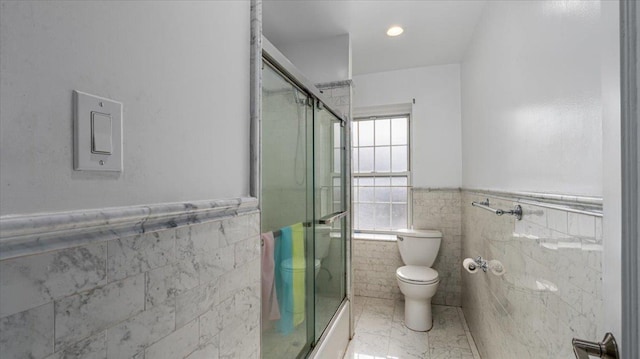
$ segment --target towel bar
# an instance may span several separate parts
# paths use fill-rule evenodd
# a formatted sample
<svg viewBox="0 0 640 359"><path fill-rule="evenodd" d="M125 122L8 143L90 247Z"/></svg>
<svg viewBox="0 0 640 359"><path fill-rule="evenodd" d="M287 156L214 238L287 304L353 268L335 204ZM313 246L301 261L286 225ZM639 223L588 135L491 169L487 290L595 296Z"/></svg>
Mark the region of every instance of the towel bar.
<svg viewBox="0 0 640 359"><path fill-rule="evenodd" d="M281 229L277 229L279 230L272 231L274 236L275 237L279 237L281 234ZM303 227L307 227L307 228L312 226L312 223L308 221L302 223ZM261 246L264 246L264 242L262 238L261 238L260 242Z"/></svg>
<svg viewBox="0 0 640 359"><path fill-rule="evenodd" d="M506 214L515 216L518 220L522 220L523 212L521 205L515 205L514 209L505 211L506 210L491 208L490 206L489 199L487 199L483 202L475 202L475 201L471 203L472 206L484 209L490 211L499 216Z"/></svg>

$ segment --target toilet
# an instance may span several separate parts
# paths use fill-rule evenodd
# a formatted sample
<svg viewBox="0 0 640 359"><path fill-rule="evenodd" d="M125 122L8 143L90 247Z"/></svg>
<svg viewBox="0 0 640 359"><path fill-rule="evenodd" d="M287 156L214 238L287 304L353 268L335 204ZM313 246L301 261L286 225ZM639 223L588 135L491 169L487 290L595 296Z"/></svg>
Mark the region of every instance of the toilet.
<svg viewBox="0 0 640 359"><path fill-rule="evenodd" d="M406 229L397 231L397 243L402 260L405 265L396 270L397 283L405 299L405 325L410 329L416 331L429 331L433 324L431 306L431 299L436 293L439 283L438 272L431 268L438 253L443 233L435 230L412 230Z"/></svg>
<svg viewBox="0 0 640 359"><path fill-rule="evenodd" d="M287 282L286 278L293 278L292 275L294 273L300 273L304 275L306 268L305 261L295 261L292 259L287 259L281 262L281 272L284 274L292 274L290 275L283 275L287 284L292 284ZM320 271L321 265L321 259L315 259L314 263L315 275L316 277Z"/></svg>
<svg viewBox="0 0 640 359"><path fill-rule="evenodd" d="M330 247L331 240L330 236L331 228L330 226L325 226L317 225L316 228L315 248L314 273L316 279L321 269L322 260L328 256ZM295 260L292 258L281 261L281 274L285 285L292 286L291 280L294 278L294 273L301 276L305 277L306 265L305 261ZM304 315L304 306L298 307L299 312L295 312L294 315Z"/></svg>
<svg viewBox="0 0 640 359"><path fill-rule="evenodd" d="M315 255L314 266L315 276L317 277L320 271L322 263L322 260L328 256L330 247L331 239L330 237L331 227L327 226L317 225L315 229L316 234L315 243ZM281 271L283 275L283 278L294 278L290 275L284 275L286 274L301 273L303 276L306 269L305 261L295 261L291 258L281 261Z"/></svg>

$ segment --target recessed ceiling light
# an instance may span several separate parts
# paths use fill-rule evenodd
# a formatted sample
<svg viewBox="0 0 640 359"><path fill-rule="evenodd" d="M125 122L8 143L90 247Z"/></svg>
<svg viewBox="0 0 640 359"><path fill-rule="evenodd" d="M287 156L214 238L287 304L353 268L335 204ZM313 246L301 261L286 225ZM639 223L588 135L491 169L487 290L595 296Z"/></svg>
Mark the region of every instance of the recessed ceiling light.
<svg viewBox="0 0 640 359"><path fill-rule="evenodd" d="M387 35L393 37L397 36L403 33L403 28L399 26L391 26L387 31Z"/></svg>

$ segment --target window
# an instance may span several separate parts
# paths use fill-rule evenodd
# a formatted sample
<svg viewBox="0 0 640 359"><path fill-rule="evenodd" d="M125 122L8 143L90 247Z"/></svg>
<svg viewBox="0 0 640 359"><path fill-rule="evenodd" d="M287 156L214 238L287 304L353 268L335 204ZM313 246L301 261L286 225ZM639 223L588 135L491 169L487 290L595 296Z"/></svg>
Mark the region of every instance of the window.
<svg viewBox="0 0 640 359"><path fill-rule="evenodd" d="M402 228L408 228L409 224L410 168L409 125L409 115L404 115L363 118L356 118L353 123L352 138L354 218L354 227L355 231L376 232L384 232Z"/></svg>

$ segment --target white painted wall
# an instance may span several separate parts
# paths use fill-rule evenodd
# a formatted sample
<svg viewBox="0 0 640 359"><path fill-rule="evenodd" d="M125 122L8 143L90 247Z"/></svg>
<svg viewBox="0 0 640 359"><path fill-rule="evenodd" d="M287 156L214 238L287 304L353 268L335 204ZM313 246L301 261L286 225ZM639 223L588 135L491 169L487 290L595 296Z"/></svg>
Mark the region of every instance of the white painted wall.
<svg viewBox="0 0 640 359"><path fill-rule="evenodd" d="M318 40L298 42L291 44L274 44L305 76L315 84L318 84L351 79L351 44L349 35L347 34Z"/></svg>
<svg viewBox="0 0 640 359"><path fill-rule="evenodd" d="M412 174L414 187L461 187L461 154L460 65L433 66L354 76L354 117L368 107L411 103L414 98L416 103L412 105Z"/></svg>
<svg viewBox="0 0 640 359"><path fill-rule="evenodd" d="M488 2L462 65L462 109L463 187L601 196L603 185L602 144L602 118L600 24L600 1L503 1Z"/></svg>
<svg viewBox="0 0 640 359"><path fill-rule="evenodd" d="M2 1L0 15L0 140L0 215L241 196L248 194L249 104L249 1L206 2L194 1L168 2L56 1L44 2ZM124 173L118 174L75 172L72 168L72 93L75 89L124 102Z"/></svg>

